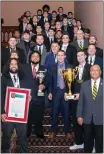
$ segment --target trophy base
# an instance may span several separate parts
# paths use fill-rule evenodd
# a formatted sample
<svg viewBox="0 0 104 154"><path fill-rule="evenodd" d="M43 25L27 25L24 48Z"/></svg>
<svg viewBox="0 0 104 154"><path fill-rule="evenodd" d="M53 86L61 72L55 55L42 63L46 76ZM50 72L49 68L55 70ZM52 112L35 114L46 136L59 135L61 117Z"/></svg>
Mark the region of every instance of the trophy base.
<svg viewBox="0 0 104 154"><path fill-rule="evenodd" d="M65 100L73 100L74 99L74 95L70 95L70 97L68 94L66 97L65 95Z"/></svg>
<svg viewBox="0 0 104 154"><path fill-rule="evenodd" d="M43 92L39 92L38 91L37 96L44 96L44 93Z"/></svg>

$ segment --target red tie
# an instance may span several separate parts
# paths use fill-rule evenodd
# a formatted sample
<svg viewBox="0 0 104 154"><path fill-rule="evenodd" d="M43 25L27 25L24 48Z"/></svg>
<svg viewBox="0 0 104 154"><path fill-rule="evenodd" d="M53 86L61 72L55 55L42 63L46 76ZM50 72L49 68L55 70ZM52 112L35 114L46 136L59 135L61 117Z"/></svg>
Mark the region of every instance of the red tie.
<svg viewBox="0 0 104 154"><path fill-rule="evenodd" d="M33 68L32 73L34 79L36 76L36 65L33 65Z"/></svg>

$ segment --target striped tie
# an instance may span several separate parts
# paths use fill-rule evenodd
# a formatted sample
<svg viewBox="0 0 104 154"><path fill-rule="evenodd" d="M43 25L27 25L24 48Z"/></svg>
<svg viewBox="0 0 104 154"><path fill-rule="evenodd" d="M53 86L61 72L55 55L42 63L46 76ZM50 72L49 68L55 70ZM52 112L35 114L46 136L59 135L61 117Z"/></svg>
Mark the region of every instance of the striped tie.
<svg viewBox="0 0 104 154"><path fill-rule="evenodd" d="M79 45L80 49L83 49L82 41L81 40Z"/></svg>
<svg viewBox="0 0 104 154"><path fill-rule="evenodd" d="M93 96L93 100L95 100L97 95L97 88L96 81L95 81L93 86L93 90L92 94Z"/></svg>

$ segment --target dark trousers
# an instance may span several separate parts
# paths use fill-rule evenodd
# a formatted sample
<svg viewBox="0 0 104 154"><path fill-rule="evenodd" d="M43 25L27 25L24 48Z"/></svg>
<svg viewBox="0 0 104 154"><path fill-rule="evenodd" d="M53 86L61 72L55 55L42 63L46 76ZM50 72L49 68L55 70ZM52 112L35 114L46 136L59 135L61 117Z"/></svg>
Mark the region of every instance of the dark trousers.
<svg viewBox="0 0 104 154"><path fill-rule="evenodd" d="M95 140L95 147L96 153L102 153L103 151L103 125L95 125L92 123L90 124L84 124L84 152L87 153L92 153L93 148L94 144L94 138Z"/></svg>
<svg viewBox="0 0 104 154"><path fill-rule="evenodd" d="M61 106L61 111L63 116L64 122L64 129L65 133L68 133L69 131L69 102L64 100L64 92L66 91L59 89L57 89L56 94L56 95L53 100L52 103L53 103L52 106L52 129L51 127L52 131L52 132L56 132L57 127L58 123L58 117L60 109Z"/></svg>
<svg viewBox="0 0 104 154"><path fill-rule="evenodd" d="M70 102L71 106L71 111L72 119L73 129L75 137L75 143L78 145L83 144L84 140L83 142L83 126L79 125L77 121L76 115L77 109L77 105L78 101L71 100L71 104Z"/></svg>
<svg viewBox="0 0 104 154"><path fill-rule="evenodd" d="M7 122L3 122L2 125L3 136L2 137L2 146L1 150L2 148L2 153L9 153L10 151L10 147L11 137L14 129L15 127L18 137L19 137L19 141L21 149L21 153L28 153L27 138L27 134L26 136L27 131L27 127L26 124L16 123Z"/></svg>
<svg viewBox="0 0 104 154"><path fill-rule="evenodd" d="M27 136L30 136L32 131L32 125L34 125L34 132L35 134L39 134L39 136L42 132L43 134L43 128L42 123L44 114L45 106L43 102L43 104L39 104L31 103L29 113L28 119L27 130Z"/></svg>

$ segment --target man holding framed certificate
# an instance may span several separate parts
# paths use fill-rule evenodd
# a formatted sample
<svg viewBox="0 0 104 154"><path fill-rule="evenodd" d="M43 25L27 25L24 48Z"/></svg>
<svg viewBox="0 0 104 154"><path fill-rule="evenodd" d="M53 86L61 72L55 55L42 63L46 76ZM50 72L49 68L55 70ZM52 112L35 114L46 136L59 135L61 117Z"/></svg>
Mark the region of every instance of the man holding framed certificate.
<svg viewBox="0 0 104 154"><path fill-rule="evenodd" d="M17 59L13 58L8 62L8 65L1 79L1 110L2 128L3 135L2 138L2 145L1 150L2 148L2 153L9 153L10 151L10 144L11 136L13 132L14 129L16 129L17 135L18 135L22 153L26 153L28 152L27 149L28 149L27 144L27 134L26 136L27 130L27 122L28 110L30 98L30 89L26 89L29 88L29 87L26 81L25 77L23 73L20 69Z"/></svg>

